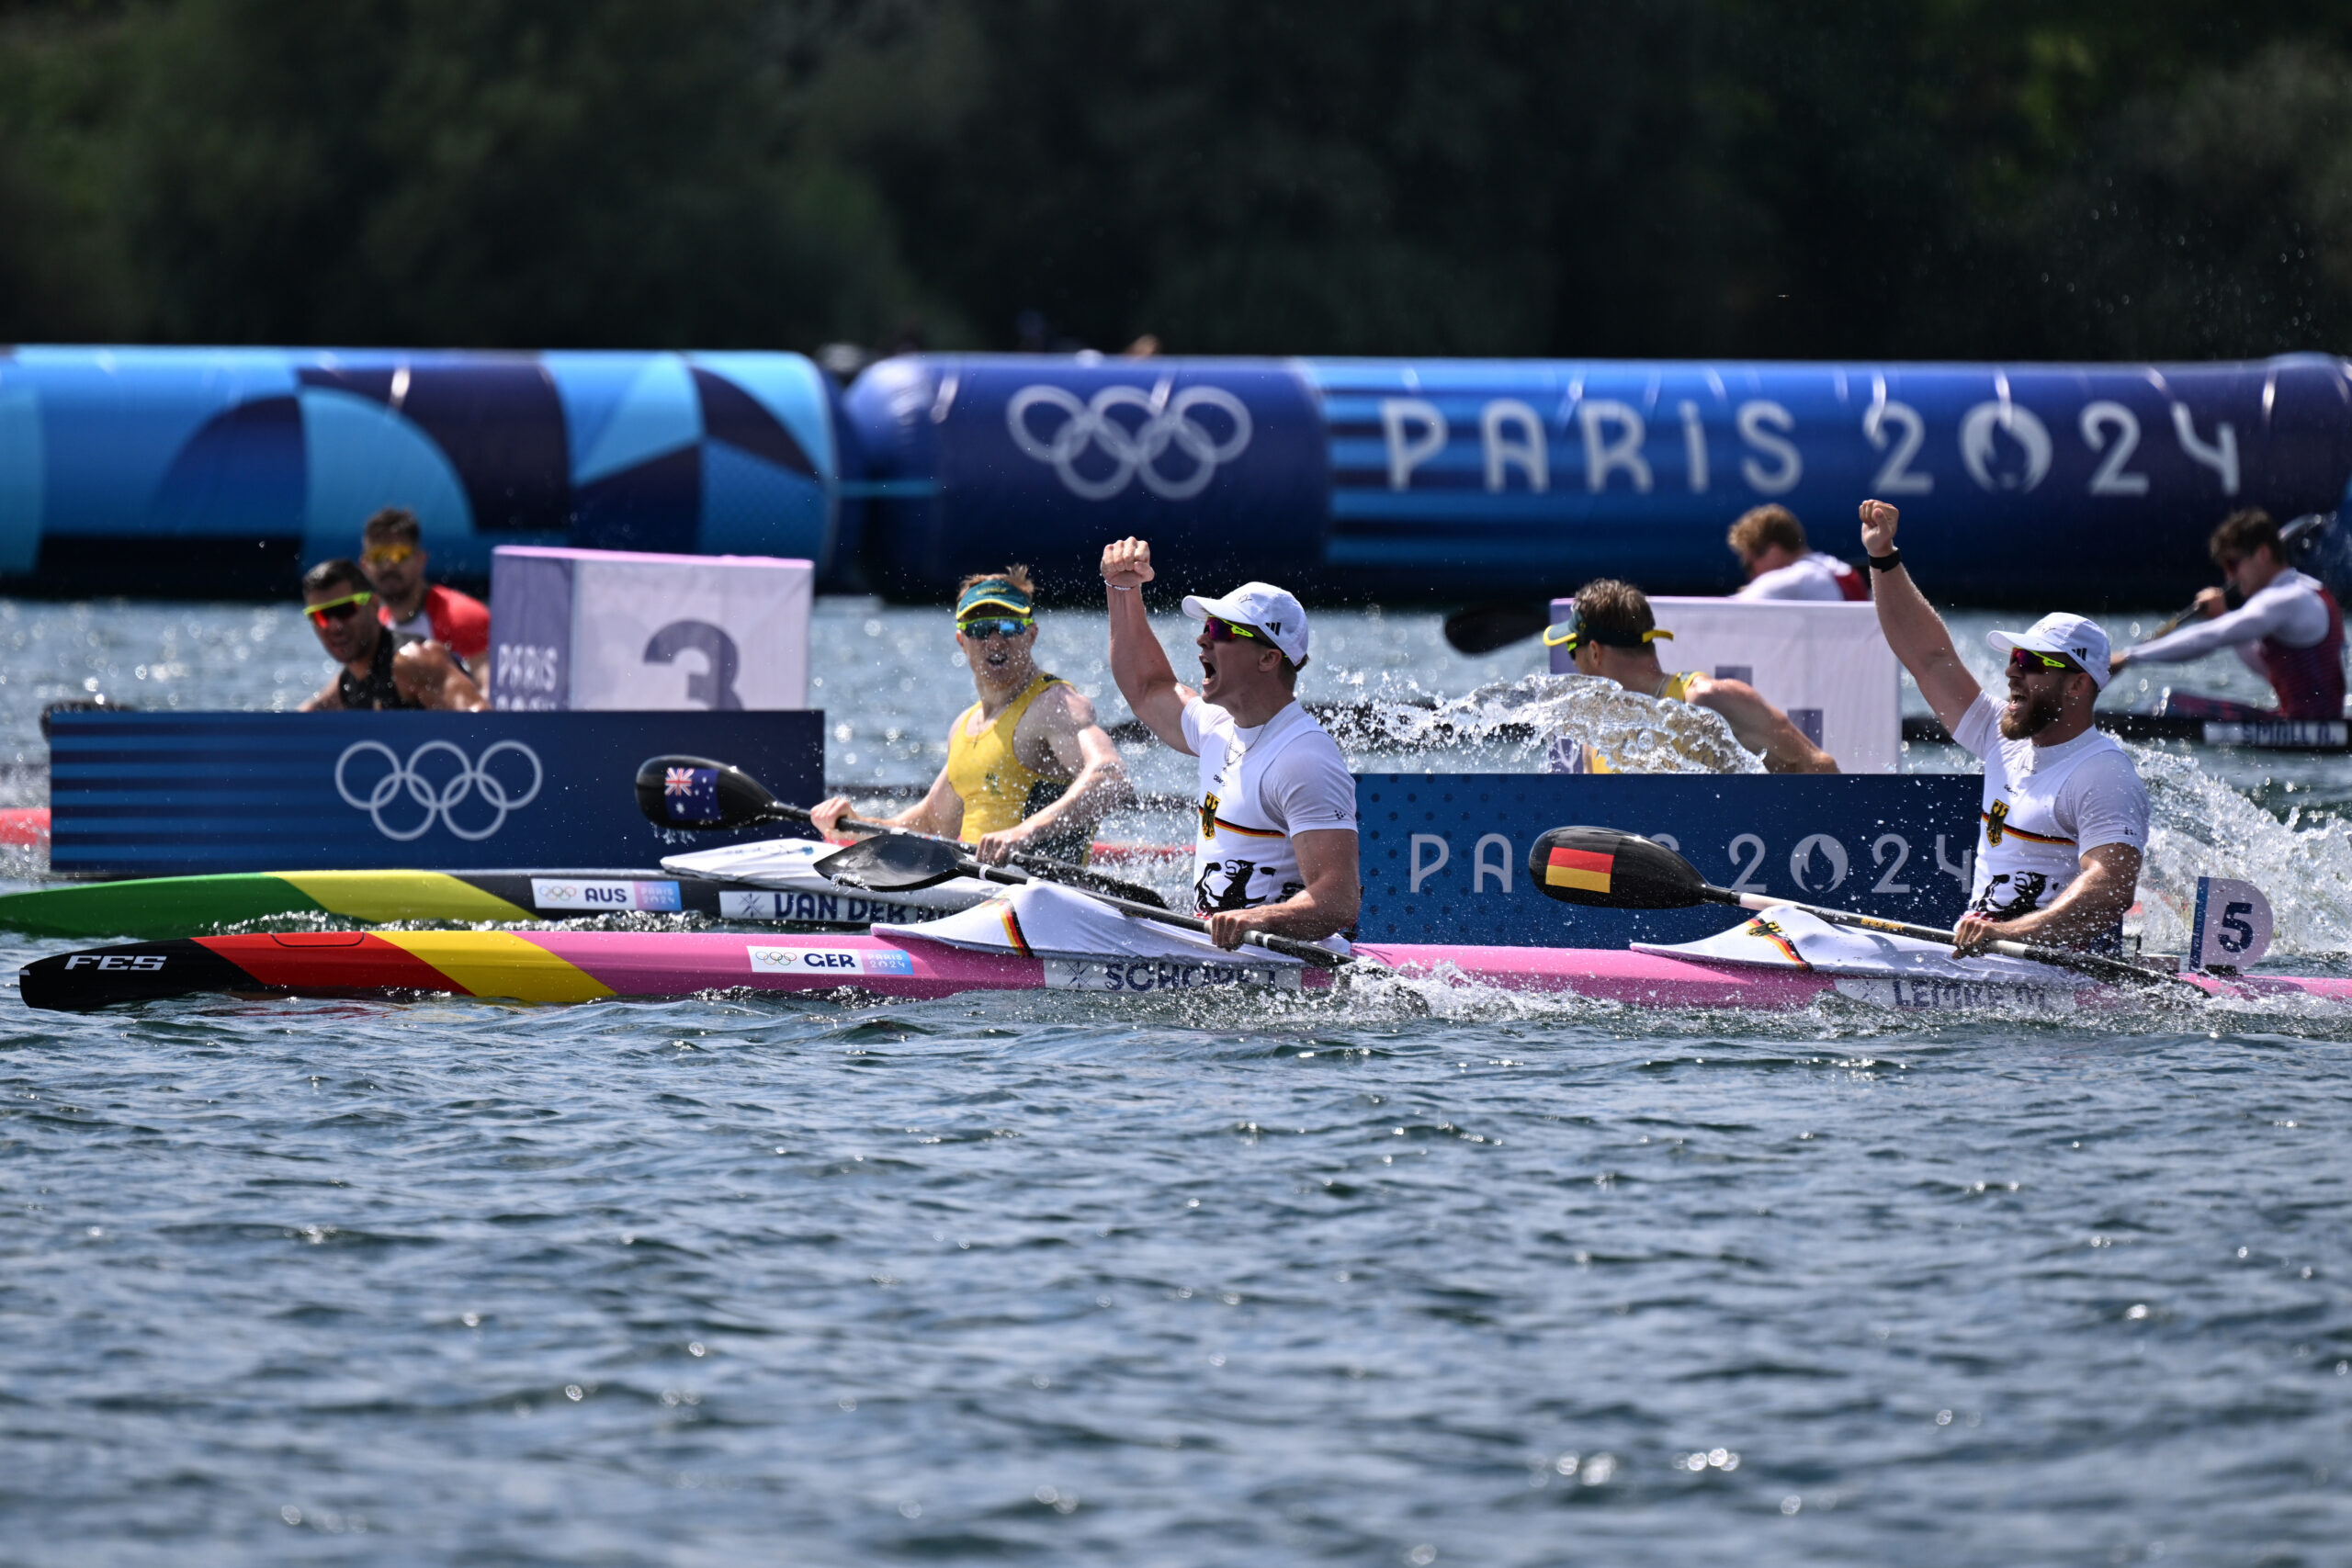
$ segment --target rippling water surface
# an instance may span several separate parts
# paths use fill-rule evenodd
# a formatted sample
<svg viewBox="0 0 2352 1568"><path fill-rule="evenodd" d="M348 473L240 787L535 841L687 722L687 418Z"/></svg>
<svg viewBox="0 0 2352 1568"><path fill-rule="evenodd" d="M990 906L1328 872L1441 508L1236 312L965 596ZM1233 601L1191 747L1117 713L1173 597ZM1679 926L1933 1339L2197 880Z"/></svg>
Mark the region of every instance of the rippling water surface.
<svg viewBox="0 0 2352 1568"><path fill-rule="evenodd" d="M191 1001L78 1018L0 1007L0 1516L6 1562L2340 1562L2352 1527L2352 1309L2345 1287L2352 1025L2327 1014L2211 1009L2058 1024L1969 1018L1930 1026L1841 1003L1790 1017L1665 1014L1397 991L1106 1010L1069 997L997 997L888 1006L715 999L570 1008ZM156 658L157 626L247 640L242 671L171 674L188 705L256 705L322 672L268 611L15 606L0 723L36 761L28 692L79 684L79 661ZM838 711L832 773L910 781L959 698L922 613L829 604L819 660ZM2245 823L2186 781L2167 832L2267 843L2314 909L2329 899L2342 763L2217 764ZM1332 619L1356 654L1326 669L1453 692L1532 668L1532 655L1447 662L1429 616ZM1072 617L1065 672L1100 681ZM6 967L60 946L8 942Z"/></svg>

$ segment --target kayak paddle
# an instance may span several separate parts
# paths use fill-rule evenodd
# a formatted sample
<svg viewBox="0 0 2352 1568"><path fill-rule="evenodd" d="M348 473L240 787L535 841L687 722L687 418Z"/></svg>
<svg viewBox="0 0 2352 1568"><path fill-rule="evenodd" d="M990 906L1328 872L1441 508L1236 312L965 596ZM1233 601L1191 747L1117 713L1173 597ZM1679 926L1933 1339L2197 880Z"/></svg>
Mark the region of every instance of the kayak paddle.
<svg viewBox="0 0 2352 1568"><path fill-rule="evenodd" d="M1688 908L1709 902L1758 911L1780 908L1793 908L1829 922L1949 944L1956 940L1952 931L1810 905L1759 893L1741 892L1707 884L1695 867L1679 854L1638 835L1602 828L1577 826L1553 829L1538 838L1529 852L1528 873L1531 883L1547 897L1566 903L1589 907L1640 909ZM2106 977L2144 984L2172 979L2201 997L2205 993L2187 981L2116 958L2039 943L1996 939L1985 950Z"/></svg>
<svg viewBox="0 0 2352 1568"><path fill-rule="evenodd" d="M982 864L961 852L960 846L922 835L869 838L815 862L812 869L828 878L878 893L914 891L962 874L1012 886L1048 879ZM1205 919L1176 913L1159 904L1148 905L1081 888L1095 899L1129 915L1205 934L1211 929ZM1244 941L1329 969L1351 961L1347 956L1313 944L1277 935L1250 932Z"/></svg>
<svg viewBox="0 0 2352 1568"><path fill-rule="evenodd" d="M810 811L779 801L763 784L739 768L714 760L672 754L646 760L636 773L635 788L641 813L659 826L691 829L741 829L775 821L810 824ZM1165 900L1151 889L1049 858L1014 852L1010 860L1048 881L1064 883L1090 892L1165 908ZM901 828L846 816L840 820L844 829L879 836L945 844L949 841Z"/></svg>
<svg viewBox="0 0 2352 1568"><path fill-rule="evenodd" d="M1444 620L1442 630L1446 642L1459 653L1475 656L1487 654L1543 632L1550 623L1548 604L1515 602L1474 605L1456 612Z"/></svg>

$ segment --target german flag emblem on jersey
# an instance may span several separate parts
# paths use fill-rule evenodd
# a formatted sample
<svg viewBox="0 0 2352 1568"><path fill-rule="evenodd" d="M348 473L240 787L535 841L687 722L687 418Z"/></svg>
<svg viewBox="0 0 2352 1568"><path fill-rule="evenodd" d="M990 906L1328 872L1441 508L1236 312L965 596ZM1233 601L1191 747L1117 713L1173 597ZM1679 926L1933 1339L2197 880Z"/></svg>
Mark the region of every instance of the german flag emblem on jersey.
<svg viewBox="0 0 2352 1568"><path fill-rule="evenodd" d="M1547 885L1604 894L1610 893L1614 854L1555 845L1549 853L1544 877Z"/></svg>

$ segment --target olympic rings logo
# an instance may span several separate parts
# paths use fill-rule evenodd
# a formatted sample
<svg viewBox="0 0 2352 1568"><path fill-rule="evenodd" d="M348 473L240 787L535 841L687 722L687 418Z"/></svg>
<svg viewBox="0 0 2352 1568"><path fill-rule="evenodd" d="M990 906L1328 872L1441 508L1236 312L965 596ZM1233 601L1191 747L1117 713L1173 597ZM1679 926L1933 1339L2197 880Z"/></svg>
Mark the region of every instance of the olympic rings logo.
<svg viewBox="0 0 2352 1568"><path fill-rule="evenodd" d="M338 793L350 807L368 812L380 834L398 842L416 840L431 829L437 819L460 840L479 842L501 830L510 812L528 804L540 792L545 772L537 753L522 742L510 739L495 742L482 753L479 764L469 761L461 748L447 740L431 740L415 749L404 764L390 747L376 739L355 743L343 750L334 773ZM528 763L533 776L527 788L514 794L488 770L494 757L511 750ZM345 773L355 759L366 753L379 753L389 770L362 794L352 789ZM460 825L455 809L476 793L496 812L487 827L474 829ZM423 818L413 828L397 828L386 819L386 808L403 798L423 808ZM430 755L445 752L455 761L455 772L436 785L421 766Z"/></svg>
<svg viewBox="0 0 2352 1568"><path fill-rule="evenodd" d="M1196 496L1210 484L1218 467L1241 456L1253 437L1252 421L1245 404L1230 391L1212 386L1193 387L1170 396L1172 383L1165 378L1151 392L1131 386L1104 386L1084 403L1071 390L1051 384L1029 385L1012 395L1005 414L1012 442L1024 456L1053 467L1066 487L1082 499L1103 500L1118 494L1137 478L1151 494L1174 502ZM1063 418L1050 439L1041 439L1029 422L1032 411L1042 408L1058 412ZM1098 447L1111 464L1109 473L1092 479L1079 470L1080 458ZM1215 410L1232 428L1222 441L1193 415L1196 410ZM1172 479L1162 470L1161 460L1171 447L1191 463ZM1111 416L1113 409L1139 410L1141 417L1133 427Z"/></svg>

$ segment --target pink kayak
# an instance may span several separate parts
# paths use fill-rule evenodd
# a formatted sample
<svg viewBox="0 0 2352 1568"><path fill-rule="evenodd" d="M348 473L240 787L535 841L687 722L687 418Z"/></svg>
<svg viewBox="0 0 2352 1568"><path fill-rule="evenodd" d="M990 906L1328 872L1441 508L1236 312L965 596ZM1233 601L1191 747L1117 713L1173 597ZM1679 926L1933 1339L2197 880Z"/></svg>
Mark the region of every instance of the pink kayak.
<svg viewBox="0 0 2352 1568"><path fill-rule="evenodd" d="M555 1003L723 991L854 991L922 999L982 990L1048 990L1136 996L1250 986L1317 989L1354 972L1267 962L1243 953L1227 958L1044 957L978 951L910 936L798 936L684 931L342 931L231 935L129 944L43 957L20 971L20 993L27 1005L71 1010L186 994L451 994ZM2072 983L1829 975L1797 969L1766 969L1632 951L1379 943L1356 949L1371 964L1406 974L1518 993L1564 994L1640 1006L1792 1010L1832 993L1901 1010L1985 1009L2032 1011L2134 1004L2176 989L2124 991L2090 978ZM2208 995L2352 1001L2352 978L2181 976Z"/></svg>

